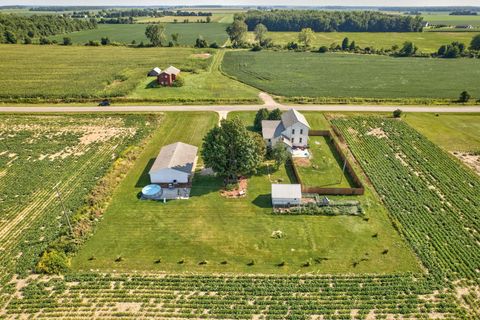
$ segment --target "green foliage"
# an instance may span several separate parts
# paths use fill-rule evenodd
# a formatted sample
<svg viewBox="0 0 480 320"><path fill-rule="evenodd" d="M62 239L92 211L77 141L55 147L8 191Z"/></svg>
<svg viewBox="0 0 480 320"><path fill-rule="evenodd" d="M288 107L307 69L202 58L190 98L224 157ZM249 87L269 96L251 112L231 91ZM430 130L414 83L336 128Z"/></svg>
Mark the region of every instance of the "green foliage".
<svg viewBox="0 0 480 320"><path fill-rule="evenodd" d="M209 47L209 46L206 40L204 39L200 35L200 37L196 39L195 46L195 48L205 48Z"/></svg>
<svg viewBox="0 0 480 320"><path fill-rule="evenodd" d="M234 47L239 47L243 45L245 41L248 29L248 28L244 21L242 20L236 19L232 24L227 27L226 31Z"/></svg>
<svg viewBox="0 0 480 320"><path fill-rule="evenodd" d="M291 154L284 143L277 143L273 146L271 154L272 159L275 161L275 164L277 170L281 165L284 165L287 161L291 159Z"/></svg>
<svg viewBox="0 0 480 320"><path fill-rule="evenodd" d="M282 113L280 109L278 108L274 108L270 113L268 117L268 120L281 120L281 115Z"/></svg>
<svg viewBox="0 0 480 320"><path fill-rule="evenodd" d="M299 33L298 37L298 41L301 43L303 43L304 47L309 48L315 36L315 34L311 28L303 28Z"/></svg>
<svg viewBox="0 0 480 320"><path fill-rule="evenodd" d="M402 114L402 110L401 109L397 109L393 111L393 117L396 118L400 118Z"/></svg>
<svg viewBox="0 0 480 320"><path fill-rule="evenodd" d="M64 252L60 252L54 250L50 251L44 251L39 261L36 266L35 270L37 273L54 274L61 274L67 272L70 268L71 263L69 259Z"/></svg>
<svg viewBox="0 0 480 320"><path fill-rule="evenodd" d="M18 41L16 36L12 31L8 30L4 32L4 35L5 43L14 44Z"/></svg>
<svg viewBox="0 0 480 320"><path fill-rule="evenodd" d="M270 114L267 108L262 108L258 110L255 116L254 123L254 125L253 126L255 131L261 131L262 129L262 121L264 120L268 120Z"/></svg>
<svg viewBox="0 0 480 320"><path fill-rule="evenodd" d="M350 44L349 43L349 38L347 37L346 36L342 42L341 48L345 51L349 49Z"/></svg>
<svg viewBox="0 0 480 320"><path fill-rule="evenodd" d="M204 139L203 146L201 153L206 166L212 168L215 172L224 177L229 181L236 181L239 176L255 173L262 161L262 157L258 152L259 147L238 117L231 120L221 120L221 127L216 127L209 131Z"/></svg>
<svg viewBox="0 0 480 320"><path fill-rule="evenodd" d="M470 44L470 49L473 50L480 50L480 34L479 34L475 36L474 36Z"/></svg>
<svg viewBox="0 0 480 320"><path fill-rule="evenodd" d="M63 40L63 45L68 46L73 44L71 38L69 37L64 37Z"/></svg>
<svg viewBox="0 0 480 320"><path fill-rule="evenodd" d="M459 102L464 103L466 103L470 100L471 96L467 91L462 91L459 98Z"/></svg>
<svg viewBox="0 0 480 320"><path fill-rule="evenodd" d="M185 81L183 77L179 75L178 75L172 85L174 87L183 87L185 85Z"/></svg>
<svg viewBox="0 0 480 320"><path fill-rule="evenodd" d="M406 42L405 42L399 52L399 56L406 57L410 57L416 54L416 53L418 49L413 42L409 41L408 41Z"/></svg>
<svg viewBox="0 0 480 320"><path fill-rule="evenodd" d="M145 31L145 35L149 40L152 46L156 47L160 47L166 41L165 30L165 26L161 24L155 24L153 25L149 25L147 26Z"/></svg>
<svg viewBox="0 0 480 320"><path fill-rule="evenodd" d="M109 38L107 37L102 37L101 40L101 44L104 45L109 45L111 42Z"/></svg>
<svg viewBox="0 0 480 320"><path fill-rule="evenodd" d="M319 49L319 53L325 53L329 51L329 48L326 46L321 46Z"/></svg>
<svg viewBox="0 0 480 320"><path fill-rule="evenodd" d="M255 39L260 45L265 41L266 35L268 32L268 30L266 26L260 23L256 25L254 30L255 38Z"/></svg>
<svg viewBox="0 0 480 320"><path fill-rule="evenodd" d="M438 56L446 58L457 58L462 54L464 53L465 49L465 45L462 43L457 42L453 42L449 45L444 45L440 47L437 53Z"/></svg>

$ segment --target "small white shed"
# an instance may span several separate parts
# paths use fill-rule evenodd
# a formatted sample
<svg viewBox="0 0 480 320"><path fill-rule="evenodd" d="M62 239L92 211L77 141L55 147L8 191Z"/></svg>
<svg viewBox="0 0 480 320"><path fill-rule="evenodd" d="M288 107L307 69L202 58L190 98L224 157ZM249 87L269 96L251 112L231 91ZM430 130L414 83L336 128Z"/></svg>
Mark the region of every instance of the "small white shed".
<svg viewBox="0 0 480 320"><path fill-rule="evenodd" d="M153 68L151 71L148 72L147 76L150 77L156 77L162 73L162 70L158 67Z"/></svg>
<svg viewBox="0 0 480 320"><path fill-rule="evenodd" d="M151 183L156 184L185 184L190 183L196 166L198 147L179 142L162 147L161 150L149 172Z"/></svg>
<svg viewBox="0 0 480 320"><path fill-rule="evenodd" d="M300 184L272 184L272 189L271 193L272 199L272 204L274 207L281 206L287 207L300 205L302 197L301 186Z"/></svg>

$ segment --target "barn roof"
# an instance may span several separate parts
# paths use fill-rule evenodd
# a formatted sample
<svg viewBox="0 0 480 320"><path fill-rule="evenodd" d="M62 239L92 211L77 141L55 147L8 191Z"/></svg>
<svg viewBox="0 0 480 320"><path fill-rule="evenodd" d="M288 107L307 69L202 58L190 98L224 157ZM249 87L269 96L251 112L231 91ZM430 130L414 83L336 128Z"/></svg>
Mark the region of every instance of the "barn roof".
<svg viewBox="0 0 480 320"><path fill-rule="evenodd" d="M172 66L170 66L162 72L164 72L164 73L177 75L181 72L180 71L179 69Z"/></svg>
<svg viewBox="0 0 480 320"><path fill-rule="evenodd" d="M150 174L159 171L163 169L171 169L187 173L191 173L193 170L197 155L198 148L194 146L180 142L178 142L162 147L162 148L153 165L149 172Z"/></svg>
<svg viewBox="0 0 480 320"><path fill-rule="evenodd" d="M279 120L262 120L262 133L263 139L271 139L277 137L279 137L281 134L285 129L281 121Z"/></svg>
<svg viewBox="0 0 480 320"><path fill-rule="evenodd" d="M300 122L309 128L310 128L309 124L305 117L300 113L294 109L290 109L289 111L283 113L281 117L283 125L286 128L290 127L296 123Z"/></svg>
<svg viewBox="0 0 480 320"><path fill-rule="evenodd" d="M299 184L272 184L271 187L271 191L272 199L301 199L302 195L301 189L301 185Z"/></svg>

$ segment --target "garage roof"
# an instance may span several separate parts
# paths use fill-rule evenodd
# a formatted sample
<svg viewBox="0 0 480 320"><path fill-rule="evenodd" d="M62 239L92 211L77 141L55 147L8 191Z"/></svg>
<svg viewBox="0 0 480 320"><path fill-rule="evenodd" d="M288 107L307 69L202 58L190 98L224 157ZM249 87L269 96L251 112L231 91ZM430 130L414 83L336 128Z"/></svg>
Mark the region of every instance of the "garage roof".
<svg viewBox="0 0 480 320"><path fill-rule="evenodd" d="M272 199L301 199L302 195L301 189L301 185L299 184L272 184Z"/></svg>
<svg viewBox="0 0 480 320"><path fill-rule="evenodd" d="M161 150L149 172L150 174L158 171L164 169L172 169L183 172L187 173L191 173L196 160L198 148L195 146L187 144L181 142L177 142L163 147Z"/></svg>

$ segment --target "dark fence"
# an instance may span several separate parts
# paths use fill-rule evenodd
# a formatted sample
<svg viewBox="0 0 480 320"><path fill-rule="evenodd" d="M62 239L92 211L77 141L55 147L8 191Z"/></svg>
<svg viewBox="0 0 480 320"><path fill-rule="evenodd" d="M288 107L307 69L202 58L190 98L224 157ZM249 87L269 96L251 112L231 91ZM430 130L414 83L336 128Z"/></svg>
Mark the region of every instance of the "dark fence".
<svg viewBox="0 0 480 320"><path fill-rule="evenodd" d="M363 184L354 170L353 167L344 153L337 141L333 138L332 133L328 130L310 130L309 136L324 136L330 138L332 143L342 162L345 163L345 170L349 175L354 186L353 188L334 188L312 187L308 187L304 185L301 179L300 175L296 166L292 160L290 163L294 174L299 184L301 184L303 193L316 193L322 195L364 195L364 188ZM335 133L339 136L339 139L343 140L343 138L334 126Z"/></svg>

